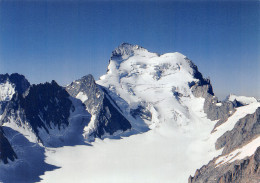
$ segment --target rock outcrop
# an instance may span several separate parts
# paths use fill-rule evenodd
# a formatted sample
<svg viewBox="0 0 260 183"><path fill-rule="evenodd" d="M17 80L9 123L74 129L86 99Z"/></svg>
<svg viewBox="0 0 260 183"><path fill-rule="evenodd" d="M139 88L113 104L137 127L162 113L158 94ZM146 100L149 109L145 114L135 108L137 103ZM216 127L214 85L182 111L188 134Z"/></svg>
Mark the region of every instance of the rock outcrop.
<svg viewBox="0 0 260 183"><path fill-rule="evenodd" d="M194 77L199 80L197 81L199 82L193 82L189 84L191 88L192 92L195 97L201 97L205 98L204 107L204 111L207 115L207 117L211 120L218 120L218 122L215 127L215 128L225 122L229 116L230 117L235 111L235 108L241 106L237 101L233 101L233 102L227 100L225 101L219 101L217 97L214 95L213 91L212 86L209 79L207 79L203 78L202 74L198 71L197 66L193 65L194 73Z"/></svg>
<svg viewBox="0 0 260 183"><path fill-rule="evenodd" d="M260 147L258 147L255 153L250 157L240 160L238 160L232 163L220 165L221 166L216 166L215 162L217 158L216 158L208 163L210 164L204 166L198 170L196 172L194 177L190 177L188 181L190 183L259 183L260 179Z"/></svg>
<svg viewBox="0 0 260 183"><path fill-rule="evenodd" d="M131 129L131 125L129 121L125 118L120 109L117 105L109 95L104 88L96 84L94 79L92 75L87 75L78 80L75 81L66 87L66 89L70 95L81 100L85 105L87 110L92 116L90 124L85 129L85 136L89 141L93 141L95 137L101 138L118 133Z"/></svg>

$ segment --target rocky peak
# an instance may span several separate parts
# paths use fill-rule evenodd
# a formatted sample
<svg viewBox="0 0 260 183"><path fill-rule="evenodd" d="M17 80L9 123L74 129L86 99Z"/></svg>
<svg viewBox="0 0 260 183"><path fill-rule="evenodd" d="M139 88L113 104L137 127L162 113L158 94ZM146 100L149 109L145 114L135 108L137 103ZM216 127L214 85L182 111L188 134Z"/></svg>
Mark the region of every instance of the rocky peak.
<svg viewBox="0 0 260 183"><path fill-rule="evenodd" d="M92 75L87 75L78 80L75 81L66 87L66 89L71 96L81 100L85 105L88 112L92 115L90 123L85 129L85 136L87 140L92 141L95 137L103 138L105 134L112 135L119 131L125 131L131 128L130 122L122 115L120 110L116 104L101 86L97 85Z"/></svg>
<svg viewBox="0 0 260 183"><path fill-rule="evenodd" d="M104 97L104 93L103 92L98 85L97 85L93 76L89 74L89 75L84 76L80 79L76 80L66 87L66 89L70 95L81 100L85 105L87 109L90 113L97 111L97 108L101 106L97 105L102 101Z"/></svg>
<svg viewBox="0 0 260 183"><path fill-rule="evenodd" d="M92 83L95 83L95 81L94 77L90 74L87 75L82 77L81 80L81 81L85 83L90 83L88 82Z"/></svg>
<svg viewBox="0 0 260 183"><path fill-rule="evenodd" d="M16 93L12 99L7 105L5 110L2 116L1 123L10 123L14 122L14 125L23 126L36 135L41 142L41 138L39 134L39 130L42 129L45 133L49 134L49 129L56 128L61 129L59 128L69 125L68 119L71 111L73 109L71 100L69 99L69 95L63 87L59 86L54 80L50 83L46 83L42 84L32 85L26 93L26 95Z"/></svg>
<svg viewBox="0 0 260 183"><path fill-rule="evenodd" d="M213 96L214 96L214 94L212 86L210 82L210 79L204 78L200 72L199 71L197 66L191 61L190 62L190 66L193 70L193 75L195 79L198 79L197 86L204 86L206 85L208 90L207 93ZM191 88L194 84L195 86L195 82L191 83L190 82L190 86Z"/></svg>
<svg viewBox="0 0 260 183"><path fill-rule="evenodd" d="M150 54L148 53L152 54L149 51L144 48L138 45L134 45L127 43L123 43L117 47L112 53L111 59L109 60L115 60L119 61L120 60L124 60L136 54Z"/></svg>
<svg viewBox="0 0 260 183"><path fill-rule="evenodd" d="M13 84L14 84L15 90L16 91L20 93L23 93L24 92L29 88L30 84L26 78L24 78L26 77L17 73L14 73L10 75L8 74L0 74L0 83L4 83L9 82Z"/></svg>
<svg viewBox="0 0 260 183"><path fill-rule="evenodd" d="M139 50L148 51L142 47L137 45L133 45L128 43L123 43L117 47L112 53L112 56L118 56L127 55L129 56L133 54L136 50Z"/></svg>
<svg viewBox="0 0 260 183"><path fill-rule="evenodd" d="M23 94L29 88L30 84L24 76L16 73L10 75L8 74L0 74L0 115L3 113L7 104L12 98L15 93Z"/></svg>

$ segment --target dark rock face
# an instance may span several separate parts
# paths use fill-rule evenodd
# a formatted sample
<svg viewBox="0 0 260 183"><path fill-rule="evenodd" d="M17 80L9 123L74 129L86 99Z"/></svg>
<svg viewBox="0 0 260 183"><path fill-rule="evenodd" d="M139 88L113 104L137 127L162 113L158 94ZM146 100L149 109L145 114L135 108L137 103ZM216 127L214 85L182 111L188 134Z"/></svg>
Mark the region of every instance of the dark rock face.
<svg viewBox="0 0 260 183"><path fill-rule="evenodd" d="M191 62L191 64L190 64L193 69L194 73L193 72L194 78L198 79L198 82L193 82L189 84L192 90L193 95L196 97L201 97L205 98L204 106L204 110L207 115L208 118L212 120L220 120L219 124L217 124L217 126L224 122L235 110L235 104L229 101L225 101L220 103L219 102L217 97L214 96L214 94L212 86L209 79L205 79L202 75L198 70L197 66ZM217 105L218 102L220 105Z"/></svg>
<svg viewBox="0 0 260 183"><path fill-rule="evenodd" d="M93 135L101 138L106 132L110 134L108 135L112 135L116 132L122 130L120 131L125 131L132 128L130 123L111 103L112 99L108 97L110 96L105 95L103 100L103 104L99 114L98 113L97 121L100 122L96 124L96 132L93 133Z"/></svg>
<svg viewBox="0 0 260 183"><path fill-rule="evenodd" d="M5 109L7 104L8 104L8 101L0 101L0 115L2 115Z"/></svg>
<svg viewBox="0 0 260 183"><path fill-rule="evenodd" d="M215 126L215 128L220 125L224 123L236 110L236 105L232 102L228 101L224 101L220 102L218 101L217 97L213 96L214 97L209 96L211 97L206 98L204 104L204 110L207 115L209 119L214 120L219 120ZM219 107L217 104L218 102L220 105Z"/></svg>
<svg viewBox="0 0 260 183"><path fill-rule="evenodd" d="M13 96L12 100L8 103L2 117L1 123L8 123L11 118L15 119L18 126L22 126L22 124L28 123L29 126L39 139L41 142L41 139L38 133L40 129L44 129L49 134L49 130L53 126L58 126L59 129L61 125L68 125L68 120L70 113L73 108L72 103L69 98L69 94L61 87L54 81L50 83L36 85L32 85L28 91L24 94L17 93Z"/></svg>
<svg viewBox="0 0 260 183"><path fill-rule="evenodd" d="M9 81L15 85L15 89L18 93L22 93L26 91L29 88L30 84L26 78L24 76L17 73L13 73L15 74L7 75L9 74L3 74L5 75L0 74L0 83L3 83L9 80Z"/></svg>
<svg viewBox="0 0 260 183"><path fill-rule="evenodd" d="M15 73L10 75L8 74L0 74L0 84L3 84L9 82L13 87L15 91L16 92L21 94L25 92L30 86L30 84L26 78L22 75ZM4 101L1 101L0 99L0 116L3 113L8 102L9 100L10 102L11 98L9 98Z"/></svg>
<svg viewBox="0 0 260 183"><path fill-rule="evenodd" d="M190 87L194 86L195 84L198 87L203 87L201 88L197 88L201 90L199 91L197 91L199 92L194 94L199 95L200 95L205 98L207 94L209 94L213 96L214 96L214 94L212 86L209 79L207 79L203 78L202 74L198 71L198 68L193 62L189 61L190 62L190 66L193 70L193 74L194 78L200 80L197 83L193 82L194 83L190 83ZM194 89L194 92L196 92L196 89Z"/></svg>
<svg viewBox="0 0 260 183"><path fill-rule="evenodd" d="M205 98L204 106L204 110L207 115L208 118L212 120L219 120L218 125L217 123L216 127L225 122L228 117L232 115L235 111L235 106L236 108L239 104L228 101L219 102L217 97L214 96L214 94L212 86L209 79L205 79L202 75L198 70L197 66L191 62L191 64L190 64L193 69L194 73L193 72L194 78L198 79L198 82L193 82L189 84L192 90L193 95L196 97L201 97ZM219 103L219 105L216 104Z"/></svg>
<svg viewBox="0 0 260 183"><path fill-rule="evenodd" d="M112 52L111 59L116 59L114 60L121 59L122 59L123 54L125 56L129 56L129 57L133 55L134 54L134 50L146 50L142 47L137 45L133 45L128 43L123 43L120 45Z"/></svg>
<svg viewBox="0 0 260 183"><path fill-rule="evenodd" d="M78 80L75 81L65 88L71 96L81 99L86 106L87 111L92 114L92 119L94 115L95 116L92 120L94 124L92 131L87 135L91 138L89 139L98 137L100 138L107 133L111 135L118 131L125 131L131 128L131 124L122 114L120 109L117 105L109 95L104 88L96 84L94 79L92 75L87 75Z"/></svg>
<svg viewBox="0 0 260 183"><path fill-rule="evenodd" d="M197 170L195 175L194 177L190 177L188 181L190 183L212 183L210 182L219 183L259 183L260 179L260 147L258 147L255 153L250 157L248 157L242 160L238 160L228 164L222 165L216 167L215 160L216 162L216 157L214 160L210 161L208 165L203 166L201 169Z"/></svg>
<svg viewBox="0 0 260 183"><path fill-rule="evenodd" d="M8 159L12 161L13 161L18 158L11 145L8 140L5 136L3 132L2 128L0 128L0 160L5 164L9 163L8 162Z"/></svg>
<svg viewBox="0 0 260 183"><path fill-rule="evenodd" d="M150 120L152 119L152 115L151 112L144 107L140 105L141 106L139 106L135 109L130 109L130 114L135 118L138 116L142 118L143 119Z"/></svg>
<svg viewBox="0 0 260 183"><path fill-rule="evenodd" d="M80 99L83 100L82 102L86 105L87 110L92 114L94 112L99 110L101 106L100 104L104 97L104 93L96 83L92 75L89 75L85 76L80 79L73 82L69 85L66 88L67 92L72 96L76 98L80 98L80 94L82 94L82 96L86 96L85 101L83 97Z"/></svg>
<svg viewBox="0 0 260 183"><path fill-rule="evenodd" d="M192 92L195 97L201 97L205 98L204 107L204 111L207 115L208 118L212 120L219 120L215 127L219 126L220 125L227 120L227 118L231 116L235 111L235 107L238 107L239 104L234 102L226 101L219 102L217 97L215 97L213 91L212 86L209 80L210 79L205 79L203 78L201 73L197 70L197 66L193 65L194 73L194 77L200 81L196 82L190 83L190 85Z"/></svg>
<svg viewBox="0 0 260 183"><path fill-rule="evenodd" d="M235 111L235 107L237 107L238 106L234 103L229 101L225 101L219 102L217 97L214 96L210 94L211 88L210 90L211 86L210 84L202 85L201 87L200 85L196 83L196 84L192 86L192 93L193 93L195 97L201 97L205 98L204 106L204 110L207 115L208 118L212 120L219 120L219 121L216 125L216 127L220 125L224 122L225 122L227 118L231 116Z"/></svg>
<svg viewBox="0 0 260 183"><path fill-rule="evenodd" d="M228 131L219 138L216 143L216 149L220 149L224 147L224 149L222 153L225 154L229 153L235 149L236 148L248 142L259 135L260 133L260 108L258 108L254 114L250 114L239 120L231 131Z"/></svg>

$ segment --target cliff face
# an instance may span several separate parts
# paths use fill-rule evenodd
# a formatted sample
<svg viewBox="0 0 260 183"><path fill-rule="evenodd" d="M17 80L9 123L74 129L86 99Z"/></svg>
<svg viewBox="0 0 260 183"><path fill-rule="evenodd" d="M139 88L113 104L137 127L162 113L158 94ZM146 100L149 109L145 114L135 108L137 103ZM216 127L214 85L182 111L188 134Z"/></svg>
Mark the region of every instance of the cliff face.
<svg viewBox="0 0 260 183"><path fill-rule="evenodd" d="M190 177L188 182L191 183L259 183L260 179L260 167L259 169L260 161L260 147L258 147L254 154L251 156L241 160L238 160L232 163L225 164L218 166L215 163L217 159L218 158L213 159L209 164L204 166L200 169L196 171L194 177Z"/></svg>
<svg viewBox="0 0 260 183"><path fill-rule="evenodd" d="M247 115L247 116L237 122L234 127L231 131L228 131L219 138L216 143L216 149L219 149L224 148L222 154L226 154L229 153L238 147L242 146L258 136L259 136L260 132L260 108L258 108L254 114Z"/></svg>
<svg viewBox="0 0 260 183"><path fill-rule="evenodd" d="M6 138L2 129L1 127L0 129L0 160L5 164L6 164L10 161L13 161L18 158L11 145L7 138Z"/></svg>
<svg viewBox="0 0 260 183"><path fill-rule="evenodd" d="M192 92L195 97L201 97L205 98L204 105L204 111L207 115L207 117L211 120L219 120L215 127L216 127L224 123L227 119L229 117L235 112L235 108L238 106L236 102L226 101L218 101L218 99L212 92L212 87L210 83L210 82L200 82L193 85L191 85Z"/></svg>
<svg viewBox="0 0 260 183"><path fill-rule="evenodd" d="M92 115L90 123L85 129L85 135L84 133L85 138L89 141L93 141L95 137L101 138L131 129L131 125L129 121L125 117L122 113L120 108L118 107L116 103L109 95L106 91L106 89L96 84L96 83L92 75L87 75L78 80L75 81L66 87L67 92L73 97L80 99L85 105L87 111Z"/></svg>
<svg viewBox="0 0 260 183"><path fill-rule="evenodd" d="M0 115L2 115L8 103L12 98L15 93L23 94L30 86L30 84L26 78L22 75L15 73L10 75L8 74L0 74Z"/></svg>
<svg viewBox="0 0 260 183"><path fill-rule="evenodd" d="M35 142L39 141L45 145L45 137L56 134L60 131L65 129L69 124L68 119L70 115L70 112L74 110L74 106L73 106L68 93L54 81L50 83L36 85L32 85L29 89L25 94L15 93L11 100L8 103L2 116L1 120L1 124L17 128L18 131L22 131L28 133L31 140Z"/></svg>

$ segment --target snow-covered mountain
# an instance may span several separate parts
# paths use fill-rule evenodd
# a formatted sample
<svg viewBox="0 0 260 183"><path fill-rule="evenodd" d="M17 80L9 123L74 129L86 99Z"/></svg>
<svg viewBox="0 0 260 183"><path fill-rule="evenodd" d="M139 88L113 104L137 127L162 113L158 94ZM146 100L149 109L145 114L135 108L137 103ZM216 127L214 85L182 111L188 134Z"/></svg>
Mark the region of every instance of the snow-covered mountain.
<svg viewBox="0 0 260 183"><path fill-rule="evenodd" d="M81 102L74 99L67 93L65 89L60 86L54 81L50 83L46 83L37 85L31 85L27 92L23 94L16 93L13 97L11 101L9 101L4 112L2 116L1 121L2 126L9 127L23 134L31 142L37 143L37 142L41 143L45 146L52 146L50 147L60 146L60 143L64 143L65 139L63 138L68 138L67 135L70 135L70 129L73 124L70 123L72 116L80 110L81 112L79 117L83 119L87 116L86 125L89 119L89 114L85 112L84 107ZM76 137L71 136L72 139Z"/></svg>
<svg viewBox="0 0 260 183"><path fill-rule="evenodd" d="M177 183L193 182L259 182L260 174L259 164L260 128L260 104L255 98L231 95L224 101L219 101L214 94L210 80L203 77L194 63L181 53L171 53L161 54L153 53L137 45L123 43L112 52L107 71L96 83L92 75L87 75L62 88L56 82L34 85L20 93L6 82L1 92L7 104L1 117L2 127L0 138L0 152L11 152L1 160L10 159L7 165L0 163L0 180L5 182L20 181L33 182L37 181L48 182L126 182L173 182ZM31 175L27 180L23 175L26 168L26 174ZM44 168L32 169L37 164ZM20 176L13 177L17 172Z"/></svg>
<svg viewBox="0 0 260 183"><path fill-rule="evenodd" d="M36 182L40 180L38 175L42 175L47 170L53 170L58 168L49 164L45 163L45 155L46 147L55 147L79 145L86 144L82 135L85 127L89 122L91 116L85 109L85 107L80 100L77 99L70 96L64 88L60 86L54 81L47 83L35 85L31 85L24 93L15 92L9 102L8 100L0 121L2 126L0 143L1 160L5 163L9 163L5 166L0 164L0 180L4 182Z"/></svg>

